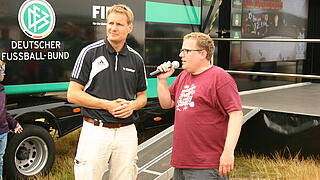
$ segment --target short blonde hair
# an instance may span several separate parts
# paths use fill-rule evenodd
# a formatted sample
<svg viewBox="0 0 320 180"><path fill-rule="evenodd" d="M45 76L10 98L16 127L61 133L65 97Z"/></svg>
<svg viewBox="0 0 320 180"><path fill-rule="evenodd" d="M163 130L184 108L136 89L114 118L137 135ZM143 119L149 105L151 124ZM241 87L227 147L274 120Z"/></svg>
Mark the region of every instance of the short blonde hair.
<svg viewBox="0 0 320 180"><path fill-rule="evenodd" d="M109 10L108 8L107 17L107 22L108 20L108 16L112 13L121 13L126 15L128 20L128 24L132 24L134 20L134 15L131 9L127 6L123 4L116 4L118 5L113 5Z"/></svg>
<svg viewBox="0 0 320 180"><path fill-rule="evenodd" d="M0 61L0 67L6 64L5 63L5 62L1 60Z"/></svg>
<svg viewBox="0 0 320 180"><path fill-rule="evenodd" d="M209 35L199 32L193 32L184 36L183 40L189 39L193 39L196 40L196 44L198 47L199 48L207 51L207 55L206 58L210 61L213 55L214 50L214 46L213 41Z"/></svg>

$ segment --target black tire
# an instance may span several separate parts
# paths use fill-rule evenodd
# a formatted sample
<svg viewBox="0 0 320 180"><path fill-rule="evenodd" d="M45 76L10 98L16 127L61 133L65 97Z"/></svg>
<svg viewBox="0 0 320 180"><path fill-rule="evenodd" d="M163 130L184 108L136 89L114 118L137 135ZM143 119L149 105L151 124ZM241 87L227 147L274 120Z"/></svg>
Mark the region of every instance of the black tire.
<svg viewBox="0 0 320 180"><path fill-rule="evenodd" d="M54 141L52 137L47 130L39 126L27 124L23 126L24 131L20 134L15 134L9 137L7 146L4 158L4 166L5 176L9 179L23 179L29 176L33 176L39 173L47 174L49 172L53 165L55 157L55 146Z"/></svg>

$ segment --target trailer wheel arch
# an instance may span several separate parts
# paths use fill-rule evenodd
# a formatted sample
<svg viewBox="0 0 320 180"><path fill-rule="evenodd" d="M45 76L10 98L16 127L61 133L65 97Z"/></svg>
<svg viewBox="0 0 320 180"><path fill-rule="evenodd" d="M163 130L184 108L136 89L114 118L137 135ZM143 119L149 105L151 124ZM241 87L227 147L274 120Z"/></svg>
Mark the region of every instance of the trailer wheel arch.
<svg viewBox="0 0 320 180"><path fill-rule="evenodd" d="M21 124L34 124L42 127L49 131L51 127L54 129L58 130L58 127L55 121L53 120L56 118L53 114L46 112L27 112L29 113L19 114L14 116L14 120L15 119Z"/></svg>

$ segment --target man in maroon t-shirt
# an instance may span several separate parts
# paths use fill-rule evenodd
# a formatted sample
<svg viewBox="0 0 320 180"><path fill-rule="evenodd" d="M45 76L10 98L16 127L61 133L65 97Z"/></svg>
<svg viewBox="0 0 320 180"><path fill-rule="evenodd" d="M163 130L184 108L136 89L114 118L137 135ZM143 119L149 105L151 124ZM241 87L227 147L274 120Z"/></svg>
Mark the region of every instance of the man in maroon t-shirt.
<svg viewBox="0 0 320 180"><path fill-rule="evenodd" d="M156 68L163 73L157 76L158 84L158 94L161 107L165 109L175 107L175 117L173 143L171 165L175 167L174 174L174 180L187 179L228 179L228 174L234 169L234 152L240 133L243 120L242 108L238 91L236 84L231 76L221 68L211 65L210 61L212 58L214 48L212 40L208 35L202 33L194 32L185 36L180 54L184 71L180 73L172 85L168 87L166 79L172 75L174 71L169 61L162 64Z"/></svg>

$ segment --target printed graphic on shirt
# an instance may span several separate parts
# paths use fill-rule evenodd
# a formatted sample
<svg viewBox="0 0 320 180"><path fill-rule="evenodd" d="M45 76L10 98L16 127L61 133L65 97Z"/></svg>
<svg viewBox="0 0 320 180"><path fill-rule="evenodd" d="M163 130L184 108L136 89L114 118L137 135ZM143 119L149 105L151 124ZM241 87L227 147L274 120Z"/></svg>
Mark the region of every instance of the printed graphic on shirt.
<svg viewBox="0 0 320 180"><path fill-rule="evenodd" d="M195 103L192 100L194 95L196 91L196 85L192 84L191 86L189 85L185 85L183 90L182 90L178 100L177 99L176 110L179 111L185 111L189 108L191 108L195 107Z"/></svg>
<svg viewBox="0 0 320 180"><path fill-rule="evenodd" d="M99 57L95 59L92 63L92 68L90 73L89 80L86 85L84 89L86 90L91 84L91 83L93 79L97 74L103 70L108 68L109 67L109 63L105 57L103 56L99 56Z"/></svg>

